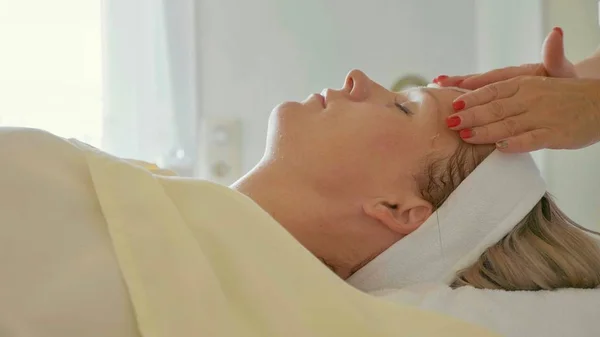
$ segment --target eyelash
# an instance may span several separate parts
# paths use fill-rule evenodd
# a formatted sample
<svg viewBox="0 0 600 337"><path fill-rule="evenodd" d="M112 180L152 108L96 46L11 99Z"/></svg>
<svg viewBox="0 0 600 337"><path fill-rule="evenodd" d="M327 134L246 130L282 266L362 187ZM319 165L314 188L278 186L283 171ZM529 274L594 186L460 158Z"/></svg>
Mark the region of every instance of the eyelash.
<svg viewBox="0 0 600 337"><path fill-rule="evenodd" d="M407 115L412 115L412 112L401 104L396 102L394 102L394 105L399 109L405 113Z"/></svg>

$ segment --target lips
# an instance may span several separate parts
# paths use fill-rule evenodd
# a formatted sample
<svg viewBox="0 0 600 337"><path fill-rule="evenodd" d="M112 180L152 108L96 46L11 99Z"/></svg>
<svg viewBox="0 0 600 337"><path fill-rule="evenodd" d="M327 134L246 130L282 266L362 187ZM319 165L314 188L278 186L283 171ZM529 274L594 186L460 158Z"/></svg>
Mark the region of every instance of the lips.
<svg viewBox="0 0 600 337"><path fill-rule="evenodd" d="M315 97L320 101L323 108L327 107L326 106L326 100L324 96L320 94L315 94Z"/></svg>

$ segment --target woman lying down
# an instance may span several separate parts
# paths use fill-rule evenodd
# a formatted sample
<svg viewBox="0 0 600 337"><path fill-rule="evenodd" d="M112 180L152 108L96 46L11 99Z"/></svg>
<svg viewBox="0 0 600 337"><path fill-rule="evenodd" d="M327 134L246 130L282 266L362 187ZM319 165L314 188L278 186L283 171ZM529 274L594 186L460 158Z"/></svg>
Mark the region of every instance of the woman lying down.
<svg viewBox="0 0 600 337"><path fill-rule="evenodd" d="M115 158L74 140L65 140L41 131L5 128L0 131L0 255L0 336L494 336L599 336L600 305L600 249L597 236L572 223L554 204L530 156L503 154L488 146L467 145L443 125L453 100L461 93L451 88L419 88L393 94L358 71L351 71L342 90L327 90L304 101L283 103L272 112L265 155L255 168L230 188L192 179L172 177L150 165Z"/></svg>

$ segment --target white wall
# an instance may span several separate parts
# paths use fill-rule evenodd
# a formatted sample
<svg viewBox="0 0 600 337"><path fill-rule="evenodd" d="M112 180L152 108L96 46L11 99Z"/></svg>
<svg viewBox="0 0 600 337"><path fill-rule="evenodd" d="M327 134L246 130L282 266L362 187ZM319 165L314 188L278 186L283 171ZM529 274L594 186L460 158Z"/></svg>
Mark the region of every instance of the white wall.
<svg viewBox="0 0 600 337"><path fill-rule="evenodd" d="M495 68L539 61L540 49L544 34L543 29L543 19L542 0L501 0L477 0L475 6L477 34L476 38L477 60L477 72L484 72Z"/></svg>
<svg viewBox="0 0 600 337"><path fill-rule="evenodd" d="M104 104L102 149L118 156L140 159L158 163L163 167L173 169L184 175L192 175L198 144L196 137L196 119L198 110L196 104L196 54L194 18L195 0L164 1L160 0L102 0L104 21L103 29L104 41Z"/></svg>
<svg viewBox="0 0 600 337"><path fill-rule="evenodd" d="M243 169L248 170L259 160L263 153L268 116L273 107L285 100L301 100L314 92L319 92L326 87L341 87L346 73L353 68L361 69L374 79L389 87L399 76L411 73L420 74L429 80L442 73L460 74L473 72L476 68L475 47L474 0L302 0L201 0L197 9L200 59L199 71L201 75L199 104L202 117L217 116L240 117L243 123Z"/></svg>

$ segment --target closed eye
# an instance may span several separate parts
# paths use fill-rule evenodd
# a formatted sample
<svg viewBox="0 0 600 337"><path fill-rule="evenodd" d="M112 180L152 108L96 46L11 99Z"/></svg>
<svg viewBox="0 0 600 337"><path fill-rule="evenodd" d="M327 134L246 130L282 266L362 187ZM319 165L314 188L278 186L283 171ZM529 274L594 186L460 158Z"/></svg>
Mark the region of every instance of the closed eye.
<svg viewBox="0 0 600 337"><path fill-rule="evenodd" d="M402 104L397 102L394 102L394 105L403 112L407 115L413 115L413 112Z"/></svg>

